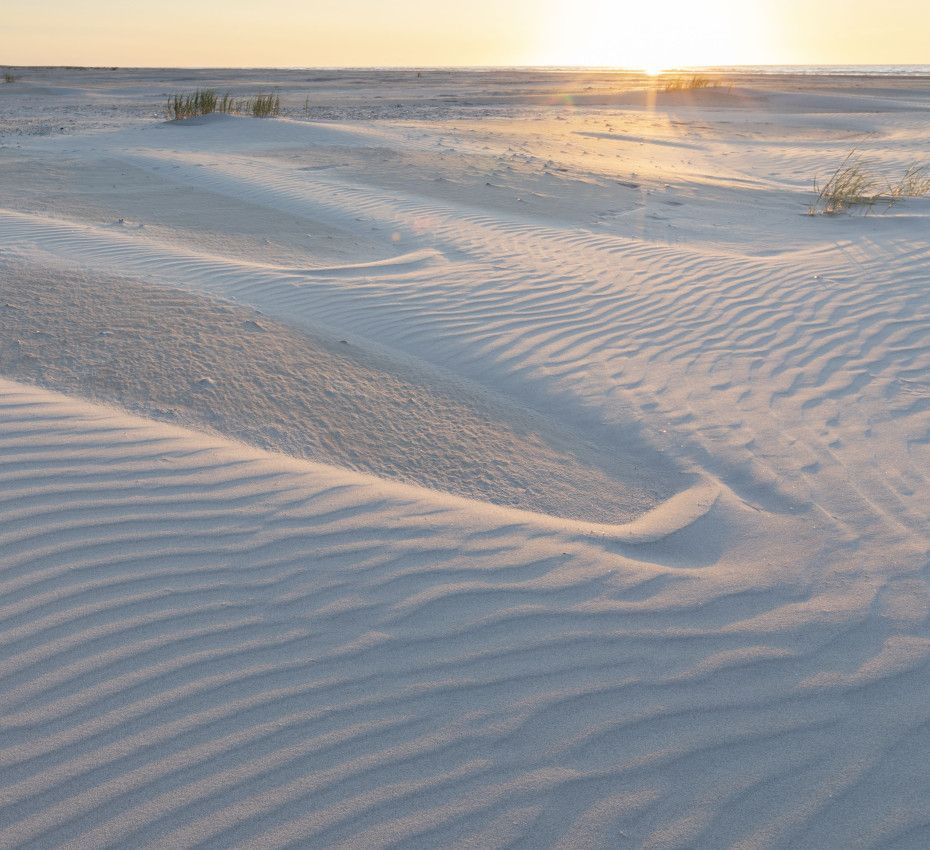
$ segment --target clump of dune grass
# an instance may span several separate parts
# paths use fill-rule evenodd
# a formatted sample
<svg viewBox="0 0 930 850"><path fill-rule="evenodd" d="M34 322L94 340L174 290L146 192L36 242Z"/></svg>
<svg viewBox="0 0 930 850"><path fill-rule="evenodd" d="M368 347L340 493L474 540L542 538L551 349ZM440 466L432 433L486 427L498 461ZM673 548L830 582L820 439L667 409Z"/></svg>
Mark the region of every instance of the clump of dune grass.
<svg viewBox="0 0 930 850"><path fill-rule="evenodd" d="M18 78L11 72L5 72L3 75L3 82L6 84L10 84L15 82Z"/></svg>
<svg viewBox="0 0 930 850"><path fill-rule="evenodd" d="M930 169L926 166L922 166L915 163L909 166L902 178L896 183L889 187L889 197L892 204L906 198L927 197L930 193Z"/></svg>
<svg viewBox="0 0 930 850"><path fill-rule="evenodd" d="M245 107L242 111L257 118L279 117L280 113L280 97L276 94L259 94L245 101Z"/></svg>
<svg viewBox="0 0 930 850"><path fill-rule="evenodd" d="M192 93L184 94L176 94L168 99L165 111L167 119L174 121L183 120L212 114L218 111L232 111L232 102L227 94L220 98L215 90L210 89L198 90Z"/></svg>
<svg viewBox="0 0 930 850"><path fill-rule="evenodd" d="M205 89L186 94L176 94L168 99L164 113L169 121L178 121L217 113L224 114L246 114L261 118L280 116L280 97L276 94L260 94L250 98L237 100L228 93L219 96L215 90Z"/></svg>
<svg viewBox="0 0 930 850"><path fill-rule="evenodd" d="M809 211L810 215L819 214L833 215L855 207L863 207L869 210L877 203L880 195L875 178L867 172L860 155L853 148L821 188L816 178L814 182L814 190L818 194Z"/></svg>
<svg viewBox="0 0 930 850"><path fill-rule="evenodd" d="M230 94L226 93L219 98L216 111L223 114L229 114L236 111L236 104Z"/></svg>
<svg viewBox="0 0 930 850"><path fill-rule="evenodd" d="M821 188L816 178L813 185L817 196L809 208L809 215L834 215L857 208L863 209L867 214L878 205L890 208L907 198L925 197L930 194L930 175L926 166L911 164L900 179L894 182L885 181L873 172L854 148Z"/></svg>
<svg viewBox="0 0 930 850"><path fill-rule="evenodd" d="M662 82L662 91L667 92L692 91L708 88L714 85L714 82L708 77L697 74L693 74L689 76L683 76L667 79Z"/></svg>

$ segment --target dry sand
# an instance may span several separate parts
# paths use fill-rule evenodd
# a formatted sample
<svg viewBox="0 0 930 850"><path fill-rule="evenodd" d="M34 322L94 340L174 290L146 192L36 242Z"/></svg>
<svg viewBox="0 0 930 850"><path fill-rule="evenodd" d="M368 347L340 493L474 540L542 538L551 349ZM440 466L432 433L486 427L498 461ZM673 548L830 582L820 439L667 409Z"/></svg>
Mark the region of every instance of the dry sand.
<svg viewBox="0 0 930 850"><path fill-rule="evenodd" d="M930 79L740 77L703 92L662 93L646 79L592 72L213 72L30 70L0 94L0 848L304 848L927 847L930 829L930 201L917 199L868 216L807 217L812 188L855 146L889 177L927 156ZM216 117L169 125L158 114L167 93L208 85L243 95L279 87L287 118Z"/></svg>

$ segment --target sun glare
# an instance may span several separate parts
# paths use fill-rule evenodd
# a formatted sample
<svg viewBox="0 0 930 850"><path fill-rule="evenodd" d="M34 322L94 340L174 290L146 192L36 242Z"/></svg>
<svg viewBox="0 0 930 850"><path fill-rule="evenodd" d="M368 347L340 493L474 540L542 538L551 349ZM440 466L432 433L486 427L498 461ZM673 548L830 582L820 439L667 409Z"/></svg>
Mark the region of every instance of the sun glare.
<svg viewBox="0 0 930 850"><path fill-rule="evenodd" d="M758 10L751 8L737 8L720 0L710 0L697 4L690 0L665 0L660 15L653 4L615 0L554 0L558 12L551 17L542 47L546 64L564 64L641 69L652 77L671 68L752 62L764 38Z"/></svg>

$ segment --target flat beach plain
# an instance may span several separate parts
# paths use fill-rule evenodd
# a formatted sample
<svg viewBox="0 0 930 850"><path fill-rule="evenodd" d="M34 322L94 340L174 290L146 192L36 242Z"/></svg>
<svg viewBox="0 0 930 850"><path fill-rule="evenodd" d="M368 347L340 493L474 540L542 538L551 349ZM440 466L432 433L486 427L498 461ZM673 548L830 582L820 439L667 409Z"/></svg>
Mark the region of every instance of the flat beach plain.
<svg viewBox="0 0 930 850"><path fill-rule="evenodd" d="M928 158L930 78L731 75L708 89L665 92L653 79L596 71L167 71L22 69L0 95L0 848L925 848L930 839L930 200L917 198L867 215L807 216L815 177L823 181L853 148L890 179ZM208 87L237 95L279 91L285 116L271 121L224 115L168 124L161 111L168 95Z"/></svg>

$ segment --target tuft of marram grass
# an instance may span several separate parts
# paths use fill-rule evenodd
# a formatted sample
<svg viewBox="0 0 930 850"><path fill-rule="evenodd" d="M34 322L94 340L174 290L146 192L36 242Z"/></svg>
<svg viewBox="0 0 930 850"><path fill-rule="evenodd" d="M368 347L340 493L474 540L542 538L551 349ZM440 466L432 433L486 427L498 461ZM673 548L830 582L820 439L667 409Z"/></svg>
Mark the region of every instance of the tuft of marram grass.
<svg viewBox="0 0 930 850"><path fill-rule="evenodd" d="M891 207L907 198L925 197L930 194L930 174L927 167L914 164L909 167L897 182L885 182L872 172L854 148L821 188L816 178L813 185L817 196L809 208L809 215L834 215L856 208L862 208L867 213L878 205Z"/></svg>
<svg viewBox="0 0 930 850"><path fill-rule="evenodd" d="M261 94L242 100L236 100L228 93L219 96L215 90L207 89L185 94L176 94L168 99L165 110L166 118L171 121L179 121L215 113L228 114L247 114L260 118L280 116L280 97L276 94Z"/></svg>
<svg viewBox="0 0 930 850"><path fill-rule="evenodd" d="M5 72L3 75L3 82L6 84L10 84L15 82L18 78L11 72Z"/></svg>
<svg viewBox="0 0 930 850"><path fill-rule="evenodd" d="M280 113L280 97L276 94L260 94L246 101L245 114L250 114L254 117L259 118L278 117Z"/></svg>
<svg viewBox="0 0 930 850"><path fill-rule="evenodd" d="M229 96L225 94L221 100L215 90L210 89L198 90L192 93L186 94L176 94L168 99L165 112L167 118L174 121L188 119L211 114L218 111L220 107L227 108L231 103Z"/></svg>
<svg viewBox="0 0 930 850"><path fill-rule="evenodd" d="M708 88L716 84L710 78L696 74L689 76L681 76L665 80L662 84L662 90L665 92L673 92L698 90Z"/></svg>
<svg viewBox="0 0 930 850"><path fill-rule="evenodd" d="M817 196L809 211L811 215L819 213L833 215L856 206L871 209L878 200L877 184L873 176L867 173L862 163L860 155L853 148L821 188L815 178L814 185Z"/></svg>
<svg viewBox="0 0 930 850"><path fill-rule="evenodd" d="M896 202L901 199L923 197L930 195L930 168L913 163L905 172L899 182L890 186L888 193L892 203Z"/></svg>

